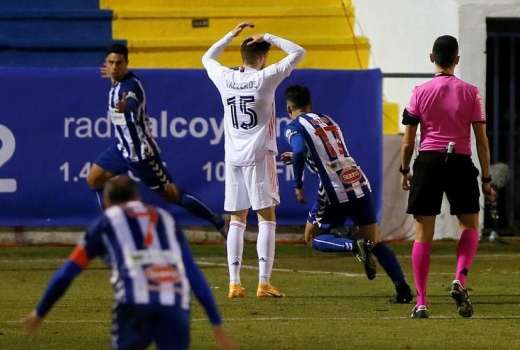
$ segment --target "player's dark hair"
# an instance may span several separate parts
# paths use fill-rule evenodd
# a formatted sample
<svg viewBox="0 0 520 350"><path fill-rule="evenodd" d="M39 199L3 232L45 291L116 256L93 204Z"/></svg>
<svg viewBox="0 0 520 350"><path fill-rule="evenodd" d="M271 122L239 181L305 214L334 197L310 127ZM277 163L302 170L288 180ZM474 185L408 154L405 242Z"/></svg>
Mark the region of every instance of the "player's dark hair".
<svg viewBox="0 0 520 350"><path fill-rule="evenodd" d="M294 107L298 108L302 108L306 106L311 105L311 97L310 90L306 87L302 85L292 85L287 88L285 92L285 97L287 101L291 103Z"/></svg>
<svg viewBox="0 0 520 350"><path fill-rule="evenodd" d="M138 199L139 195L137 187L135 182L131 178L126 175L120 175L109 180L106 184L104 190L104 196L113 204L119 204Z"/></svg>
<svg viewBox="0 0 520 350"><path fill-rule="evenodd" d="M123 55L126 61L128 62L128 49L126 45L117 43L109 47L105 54L105 57L112 53Z"/></svg>
<svg viewBox="0 0 520 350"><path fill-rule="evenodd" d="M240 50L243 61L248 64L253 64L257 61L259 57L264 56L268 53L271 45L270 43L264 41L260 42L256 42L250 45L247 44L253 40L253 38L249 37L242 42Z"/></svg>
<svg viewBox="0 0 520 350"><path fill-rule="evenodd" d="M445 35L437 38L434 43L432 51L434 62L439 66L443 68L448 68L452 66L455 62L457 55L458 57L459 48L457 40L455 37L449 35Z"/></svg>

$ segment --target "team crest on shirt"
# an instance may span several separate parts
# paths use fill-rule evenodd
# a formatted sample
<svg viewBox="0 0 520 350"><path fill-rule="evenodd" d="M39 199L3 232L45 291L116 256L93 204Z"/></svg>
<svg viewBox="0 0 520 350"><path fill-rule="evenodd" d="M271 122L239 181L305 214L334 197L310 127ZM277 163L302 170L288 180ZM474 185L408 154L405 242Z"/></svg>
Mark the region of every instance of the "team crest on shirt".
<svg viewBox="0 0 520 350"><path fill-rule="evenodd" d="M351 167L353 168L347 168L342 170L340 174L340 177L343 184L351 184L359 181L362 179L362 175L360 171L355 167Z"/></svg>

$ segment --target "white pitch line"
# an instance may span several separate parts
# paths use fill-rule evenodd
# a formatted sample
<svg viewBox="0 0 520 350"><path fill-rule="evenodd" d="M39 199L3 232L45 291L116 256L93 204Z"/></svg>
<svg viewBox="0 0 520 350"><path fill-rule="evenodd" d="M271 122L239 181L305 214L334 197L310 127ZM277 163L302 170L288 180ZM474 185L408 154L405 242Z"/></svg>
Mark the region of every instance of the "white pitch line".
<svg viewBox="0 0 520 350"><path fill-rule="evenodd" d="M302 270L286 268L273 268L273 272L291 273L295 273L307 275L317 275L324 276L324 275L345 277L352 278L364 278L367 276L362 273L354 273L334 271L314 270ZM38 263L51 262L62 263L66 260L60 259L51 258L47 259L26 259L22 260L14 259L0 259L0 263L17 263L21 262L28 263ZM226 263L222 263L209 261L205 260L198 260L197 264L201 266L209 266L227 268L228 266ZM480 273L504 274L511 275L516 275L520 274L520 271L480 271ZM453 272L430 272L430 275L447 276L453 275ZM258 266L248 265L242 265L241 268L247 270L258 270Z"/></svg>
<svg viewBox="0 0 520 350"><path fill-rule="evenodd" d="M66 261L66 257L62 258L56 258L42 258L28 259L24 258L14 259L0 259L0 264L21 263L41 263L52 262L61 263ZM520 251L519 253L489 254L477 254L476 259L485 258L498 258L502 257L506 258L515 257L520 257ZM455 252L452 254L432 254L432 258L441 258L456 259ZM208 260L219 260L223 258L217 257L204 257L202 261L207 262L211 262ZM398 258L407 259L412 257L409 255L397 255ZM294 272L294 270L290 269L279 269L279 271Z"/></svg>
<svg viewBox="0 0 520 350"><path fill-rule="evenodd" d="M284 268L273 268L273 271L278 272L299 273L311 275L330 275L348 277L365 277L365 274L352 273L342 272L326 271L316 270L300 270ZM206 261L200 260L196 263L201 266L207 266L228 267L228 264L224 263L217 263ZM258 266L246 265L242 265L241 268L251 270L258 270Z"/></svg>
<svg viewBox="0 0 520 350"><path fill-rule="evenodd" d="M267 321L274 322L303 321L353 321L402 320L410 320L410 316L395 316L377 317L367 317L314 317L265 317L243 318L225 318L224 322L263 322ZM112 322L109 320L88 320L75 319L71 320L45 320L45 323L54 324L107 324ZM515 320L520 319L520 315L512 315L508 316L504 315L490 315L486 316L474 316L466 320ZM461 316L435 315L428 318L435 320L444 320L461 319ZM20 320L10 320L6 321L0 321L0 323L9 324L21 324ZM208 319L204 318L193 318L191 322L208 322Z"/></svg>

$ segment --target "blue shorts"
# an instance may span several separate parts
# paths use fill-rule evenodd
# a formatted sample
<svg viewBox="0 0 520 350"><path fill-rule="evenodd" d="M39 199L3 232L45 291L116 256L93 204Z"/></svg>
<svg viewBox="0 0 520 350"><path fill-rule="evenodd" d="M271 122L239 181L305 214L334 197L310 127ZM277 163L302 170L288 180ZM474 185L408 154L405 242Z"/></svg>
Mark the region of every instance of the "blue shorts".
<svg viewBox="0 0 520 350"><path fill-rule="evenodd" d="M179 306L146 305L116 304L113 310L112 333L112 349L117 350L125 350L144 349L148 348L151 344L155 344L157 350L183 350L189 348L190 338L190 318L189 311L181 309Z"/></svg>
<svg viewBox="0 0 520 350"><path fill-rule="evenodd" d="M117 146L113 145L100 154L94 162L96 164L105 170L117 175L128 172L129 170L145 184L150 189L162 192L167 184L172 182L171 176L166 168L163 164L159 156L156 156L142 161L130 162L123 157Z"/></svg>
<svg viewBox="0 0 520 350"><path fill-rule="evenodd" d="M327 232L334 228L343 227L347 219L351 219L356 226L361 226L373 224L377 222L371 193L367 193L363 197L336 205L329 204L319 198L309 211L308 222L319 226L321 234Z"/></svg>

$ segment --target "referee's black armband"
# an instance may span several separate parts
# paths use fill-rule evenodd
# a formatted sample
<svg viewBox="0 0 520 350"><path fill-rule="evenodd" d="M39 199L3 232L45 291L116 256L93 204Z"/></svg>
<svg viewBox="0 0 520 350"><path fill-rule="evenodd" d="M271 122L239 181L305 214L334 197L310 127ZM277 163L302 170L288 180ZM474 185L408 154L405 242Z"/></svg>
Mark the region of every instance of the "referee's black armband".
<svg viewBox="0 0 520 350"><path fill-rule="evenodd" d="M420 121L419 118L411 114L405 109L403 110L402 119L402 124L405 125L409 125L416 126L418 125Z"/></svg>

